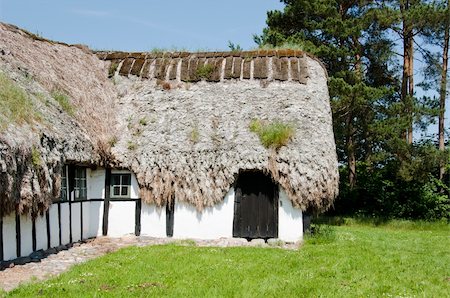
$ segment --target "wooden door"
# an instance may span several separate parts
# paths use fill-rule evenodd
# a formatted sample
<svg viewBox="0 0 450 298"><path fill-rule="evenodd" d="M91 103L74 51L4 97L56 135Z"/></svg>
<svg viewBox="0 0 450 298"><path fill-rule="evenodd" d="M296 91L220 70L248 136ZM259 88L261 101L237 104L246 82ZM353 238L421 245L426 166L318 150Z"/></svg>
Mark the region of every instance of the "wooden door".
<svg viewBox="0 0 450 298"><path fill-rule="evenodd" d="M237 182L235 194L235 208L233 226L233 237L248 238L248 239L261 238L265 239L278 237L278 192L276 184L272 181L270 177L265 175L261 172L251 171L241 172Z"/></svg>

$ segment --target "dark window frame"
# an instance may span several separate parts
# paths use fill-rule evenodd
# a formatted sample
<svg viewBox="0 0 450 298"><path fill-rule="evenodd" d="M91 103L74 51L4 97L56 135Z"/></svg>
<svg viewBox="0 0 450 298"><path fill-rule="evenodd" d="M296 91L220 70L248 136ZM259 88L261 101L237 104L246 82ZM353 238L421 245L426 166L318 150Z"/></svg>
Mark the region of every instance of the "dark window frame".
<svg viewBox="0 0 450 298"><path fill-rule="evenodd" d="M86 167L77 167L79 166L75 167L74 176L74 186L73 190L74 192L73 199L76 200L83 200L87 199L87 172Z"/></svg>

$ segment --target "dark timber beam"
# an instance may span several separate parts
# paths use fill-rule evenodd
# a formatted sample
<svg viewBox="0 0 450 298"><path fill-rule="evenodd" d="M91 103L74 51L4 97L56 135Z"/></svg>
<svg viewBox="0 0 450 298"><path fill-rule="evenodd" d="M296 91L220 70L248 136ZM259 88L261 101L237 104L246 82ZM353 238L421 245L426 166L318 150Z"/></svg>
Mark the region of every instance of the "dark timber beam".
<svg viewBox="0 0 450 298"><path fill-rule="evenodd" d="M141 200L137 200L136 202L135 217L135 234L136 236L140 236L141 230L141 216L142 202Z"/></svg>
<svg viewBox="0 0 450 298"><path fill-rule="evenodd" d="M20 220L20 216L17 210L16 211L16 216L15 220L16 226L16 251L17 257L20 257L21 255L21 237Z"/></svg>
<svg viewBox="0 0 450 298"><path fill-rule="evenodd" d="M111 169L107 167L105 175L105 194L104 203L103 222L103 228L102 233L103 231L103 236L106 236L108 232L108 228L109 208L110 195L111 175Z"/></svg>

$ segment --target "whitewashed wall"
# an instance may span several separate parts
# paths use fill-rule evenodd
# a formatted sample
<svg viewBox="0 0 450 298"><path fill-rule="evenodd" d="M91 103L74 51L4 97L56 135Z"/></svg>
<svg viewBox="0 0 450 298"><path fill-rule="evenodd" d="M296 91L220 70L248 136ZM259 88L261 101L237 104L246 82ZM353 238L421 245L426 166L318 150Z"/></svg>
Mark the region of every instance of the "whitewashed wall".
<svg viewBox="0 0 450 298"><path fill-rule="evenodd" d="M58 204L54 204L50 206L49 211L50 234L50 245L51 247L55 247L59 245L59 232L58 211Z"/></svg>
<svg viewBox="0 0 450 298"><path fill-rule="evenodd" d="M80 240L81 240L81 205L78 201L78 203L73 203L71 206L71 215L72 235L72 242L76 242Z"/></svg>
<svg viewBox="0 0 450 298"><path fill-rule="evenodd" d="M64 244L70 243L70 221L69 214L70 216L69 209L69 204L67 203L63 203L65 204L61 204L61 243Z"/></svg>
<svg viewBox="0 0 450 298"><path fill-rule="evenodd" d="M88 199L104 199L104 195L105 193L104 189L105 181L105 169L103 168L97 168L96 170L88 169L86 174L88 182L87 187L87 193Z"/></svg>
<svg viewBox="0 0 450 298"><path fill-rule="evenodd" d="M290 242L294 242L302 240L303 234L303 224L302 211L299 209L293 207L291 202L288 198L284 190L280 186L279 191L279 209L278 238L284 241Z"/></svg>
<svg viewBox="0 0 450 298"><path fill-rule="evenodd" d="M234 187L226 195L223 202L199 212L191 205L181 202L176 202L174 212L174 238L184 238L215 239L223 237L232 237L235 198ZM75 202L71 204L72 242L102 235L104 203L100 201L87 201L82 204ZM19 256L16 255L16 227L15 214L3 218L3 240L4 260L9 260L17 257L29 255L33 251L32 232L32 222L30 217L24 215L20 216L21 242L21 251ZM303 236L303 220L301 210L294 208L281 186L279 192L278 231L279 239L290 242L301 241ZM136 201L110 201L108 227L108 236L117 237L135 233ZM70 217L69 202L60 204L61 227L59 226L58 211L58 204L52 204L49 210L50 238L50 246L55 247L61 244L68 244L70 240ZM141 216L141 235L146 235L154 237L166 237L166 209L142 203ZM89 181L88 192L89 198L100 199L104 198L104 188L105 170L100 168L96 170L88 170ZM47 233L47 224L45 215L36 218L36 249L47 249L48 244ZM132 173L131 178L131 198L138 198L139 189L136 177ZM112 173L129 173L128 171L118 170L113 170ZM83 209L83 224L81 224L81 205Z"/></svg>
<svg viewBox="0 0 450 298"><path fill-rule="evenodd" d="M135 201L125 202L121 202L111 201L109 207L108 232L108 236L114 237L118 237L129 234L135 234L135 213L136 203Z"/></svg>
<svg viewBox="0 0 450 298"><path fill-rule="evenodd" d="M166 237L166 208L164 207L160 208L155 205L150 205L142 202L141 221L141 235L145 235L153 237Z"/></svg>
<svg viewBox="0 0 450 298"><path fill-rule="evenodd" d="M48 244L47 239L47 227L45 214L44 216L40 216L36 218L35 222L36 228L36 250L44 249L48 249L47 244Z"/></svg>
<svg viewBox="0 0 450 298"><path fill-rule="evenodd" d="M16 226L15 215L13 214L3 218L3 235L4 255L4 259L7 260L13 259L17 257L16 250Z"/></svg>
<svg viewBox="0 0 450 298"><path fill-rule="evenodd" d="M181 202L175 202L174 219L174 238L188 238L211 239L215 239L223 237L232 237L234 209L234 187L226 195L224 201L212 207L205 208L202 212L198 212L194 206Z"/></svg>
<svg viewBox="0 0 450 298"><path fill-rule="evenodd" d="M33 252L32 239L32 224L31 217L25 215L21 215L20 218L21 243L21 256L25 256L28 255Z"/></svg>

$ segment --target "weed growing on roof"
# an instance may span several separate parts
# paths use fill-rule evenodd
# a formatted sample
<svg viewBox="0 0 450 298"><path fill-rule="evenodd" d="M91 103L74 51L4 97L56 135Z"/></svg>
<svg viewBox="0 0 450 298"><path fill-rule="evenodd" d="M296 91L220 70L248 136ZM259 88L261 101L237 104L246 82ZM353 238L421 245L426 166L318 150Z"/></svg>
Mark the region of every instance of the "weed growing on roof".
<svg viewBox="0 0 450 298"><path fill-rule="evenodd" d="M140 119L139 122L140 125L145 126L149 123L148 122L146 117L144 117Z"/></svg>
<svg viewBox="0 0 450 298"><path fill-rule="evenodd" d="M65 111L68 115L73 116L74 116L75 112L75 110L72 104L70 103L68 95L66 94L62 91L58 89L54 89L51 94L54 99L58 102L63 111Z"/></svg>
<svg viewBox="0 0 450 298"><path fill-rule="evenodd" d="M115 75L116 72L119 65L120 64L116 62L112 62L109 68L108 73L108 77L111 78Z"/></svg>
<svg viewBox="0 0 450 298"><path fill-rule="evenodd" d="M197 125L195 125L192 129L189 134L189 138L191 142L195 144L196 143L198 143L200 136L199 130Z"/></svg>
<svg viewBox="0 0 450 298"><path fill-rule="evenodd" d="M34 108L31 99L23 89L18 86L9 78L4 74L0 72L0 130L5 129L9 123L16 123L20 124L25 123L30 123L34 120L41 120L40 115Z"/></svg>
<svg viewBox="0 0 450 298"><path fill-rule="evenodd" d="M33 146L31 150L31 153L32 163L35 169L36 169L40 168L42 164L42 160L40 151L35 147Z"/></svg>
<svg viewBox="0 0 450 298"><path fill-rule="evenodd" d="M199 66L197 69L196 73L199 78L205 79L207 78L211 75L214 70L214 66L210 64L204 64L206 65Z"/></svg>
<svg viewBox="0 0 450 298"><path fill-rule="evenodd" d="M128 151L129 150L133 151L137 149L137 145L131 141L128 141L127 144Z"/></svg>
<svg viewBox="0 0 450 298"><path fill-rule="evenodd" d="M268 123L264 122L260 120L255 119L250 122L249 127L250 131L257 134L263 146L267 148L271 148L278 149L286 145L289 141L294 135L294 129L292 125L276 121Z"/></svg>

